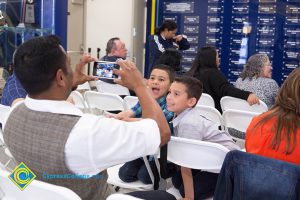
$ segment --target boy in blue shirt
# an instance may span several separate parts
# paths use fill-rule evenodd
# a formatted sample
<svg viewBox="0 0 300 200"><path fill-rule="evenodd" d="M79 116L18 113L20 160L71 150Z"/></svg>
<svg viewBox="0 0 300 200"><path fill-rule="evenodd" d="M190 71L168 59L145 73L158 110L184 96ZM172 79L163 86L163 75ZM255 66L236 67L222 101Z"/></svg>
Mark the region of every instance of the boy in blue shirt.
<svg viewBox="0 0 300 200"><path fill-rule="evenodd" d="M194 109L203 91L203 85L199 80L192 77L183 76L181 77L177 77L171 85L167 97L167 109L175 113L175 117L173 120L173 129L175 136L211 142L220 144L231 150L240 148L232 141L230 136L226 132L218 130L216 124L202 116L197 109ZM206 172L198 170L192 170L181 166L181 177L180 173L173 177L172 181L174 186L179 189L180 192L184 199L201 199L209 197L213 195L217 180L219 174Z"/></svg>
<svg viewBox="0 0 300 200"><path fill-rule="evenodd" d="M166 100L166 96L170 86L173 81L174 77L174 72L172 68L166 65L160 64L155 66L152 70L147 84L149 88L152 92L153 97L156 99L162 110L168 122L173 119L173 113L167 110ZM152 182L149 175L145 165L143 159L137 159L126 163L120 168L119 175L120 179L125 182L131 182L139 180L146 184L151 184ZM138 102L134 107L126 111L124 111L119 114L112 116L119 119L130 118L140 118L142 113L141 107ZM149 161L150 166L154 175L158 177L158 172L154 160ZM174 165L168 162L168 166L172 171Z"/></svg>

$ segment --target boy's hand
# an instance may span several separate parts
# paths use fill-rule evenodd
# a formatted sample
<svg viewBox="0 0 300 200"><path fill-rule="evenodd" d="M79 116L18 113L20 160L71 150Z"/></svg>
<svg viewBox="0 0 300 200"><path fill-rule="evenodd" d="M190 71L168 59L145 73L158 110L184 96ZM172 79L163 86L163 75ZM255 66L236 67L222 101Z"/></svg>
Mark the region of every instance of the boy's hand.
<svg viewBox="0 0 300 200"><path fill-rule="evenodd" d="M127 60L123 60L119 59L118 61L117 59L117 64L119 65L121 69L120 70L114 69L114 73L121 77L121 79L114 79L114 82L124 86L132 90L136 91L137 88L142 87L146 87L146 85L144 79L142 75L133 62Z"/></svg>

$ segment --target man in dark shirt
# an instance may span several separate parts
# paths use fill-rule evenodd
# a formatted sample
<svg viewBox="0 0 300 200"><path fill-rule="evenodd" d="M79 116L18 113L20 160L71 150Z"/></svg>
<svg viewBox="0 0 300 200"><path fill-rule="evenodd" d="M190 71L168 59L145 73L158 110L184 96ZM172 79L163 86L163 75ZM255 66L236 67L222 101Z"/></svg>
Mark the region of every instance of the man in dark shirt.
<svg viewBox="0 0 300 200"><path fill-rule="evenodd" d="M113 37L115 38L111 38L107 43L106 51L106 55L105 56L101 58L101 60L106 61L114 62L119 58L126 59L127 53L127 48L125 47L125 43L117 37Z"/></svg>

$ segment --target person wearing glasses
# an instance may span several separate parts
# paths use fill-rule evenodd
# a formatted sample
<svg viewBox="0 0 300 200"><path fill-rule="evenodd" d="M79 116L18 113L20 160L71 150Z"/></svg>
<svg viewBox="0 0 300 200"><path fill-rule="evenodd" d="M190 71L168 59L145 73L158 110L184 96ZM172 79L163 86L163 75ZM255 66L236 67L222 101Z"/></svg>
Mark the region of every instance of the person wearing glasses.
<svg viewBox="0 0 300 200"><path fill-rule="evenodd" d="M255 93L259 98L261 100L266 103L269 109L274 103L276 95L278 94L279 87L276 81L272 77L272 66L270 62L269 57L265 54L255 54L250 57L245 65L244 69L235 83L235 86L240 89Z"/></svg>

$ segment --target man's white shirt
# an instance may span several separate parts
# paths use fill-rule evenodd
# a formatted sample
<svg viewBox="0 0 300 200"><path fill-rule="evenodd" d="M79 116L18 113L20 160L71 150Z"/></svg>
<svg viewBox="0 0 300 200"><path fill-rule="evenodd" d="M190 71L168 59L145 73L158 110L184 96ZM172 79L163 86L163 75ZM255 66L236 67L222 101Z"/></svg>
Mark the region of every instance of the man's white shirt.
<svg viewBox="0 0 300 200"><path fill-rule="evenodd" d="M159 147L160 141L160 136L159 129L156 122L151 119L144 119L134 122L125 122L111 118L107 118L90 114L85 114L71 103L64 101L40 100L33 99L27 96L24 101L25 105L30 109L36 111L46 112L79 116L80 118L73 128L65 145L65 151L66 163L70 170L77 174L94 175L105 169L114 165L119 164L147 155L152 155L156 153ZM21 103L21 102L13 106L11 111Z"/></svg>

